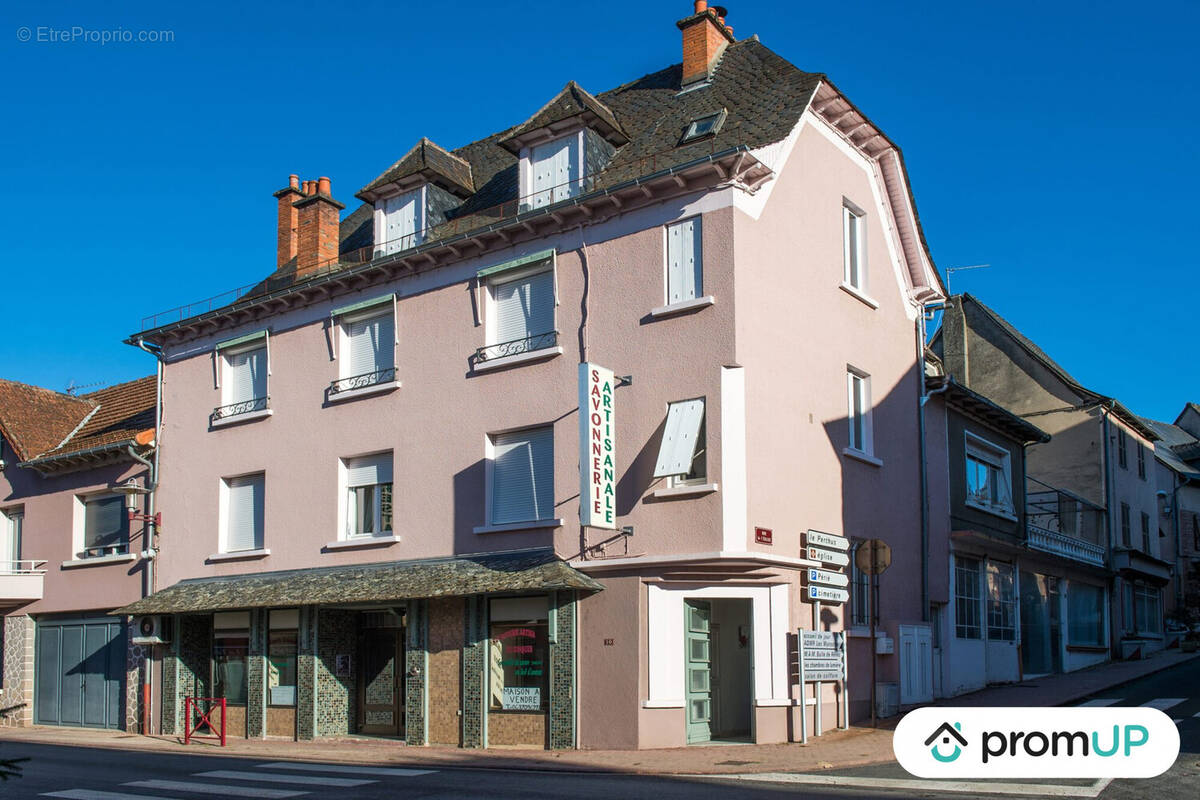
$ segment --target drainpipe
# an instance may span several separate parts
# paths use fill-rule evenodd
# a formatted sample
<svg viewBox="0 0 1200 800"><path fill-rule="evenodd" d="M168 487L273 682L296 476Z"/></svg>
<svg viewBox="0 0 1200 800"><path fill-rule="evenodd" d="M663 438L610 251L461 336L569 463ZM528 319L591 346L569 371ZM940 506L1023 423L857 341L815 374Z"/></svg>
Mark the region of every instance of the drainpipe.
<svg viewBox="0 0 1200 800"><path fill-rule="evenodd" d="M1108 565L1111 569L1111 556L1115 541L1112 501L1112 469L1110 453L1110 423L1109 416L1115 404L1115 400L1110 399L1106 408L1103 403L1099 406L1102 413L1102 421L1104 474L1106 533L1108 539L1107 558ZM1118 586L1118 579L1114 575L1112 596L1110 604L1110 656L1117 657L1120 652L1119 635L1121 628L1116 619L1123 611L1123 586Z"/></svg>
<svg viewBox="0 0 1200 800"><path fill-rule="evenodd" d="M1191 478L1186 475L1179 475L1176 479L1176 484L1172 492L1171 509L1172 522L1175 551L1175 562L1176 576L1175 585L1176 605L1177 609L1182 609L1184 596L1181 546L1181 529L1178 503L1179 491L1191 483Z"/></svg>
<svg viewBox="0 0 1200 800"><path fill-rule="evenodd" d="M144 553L146 566L144 596L153 595L155 574L154 565L157 554L155 538L157 531L154 521L156 493L158 481L159 455L161 451L162 414L163 355L161 349L148 347L141 337L136 342L138 348L154 356L157 362L156 384L155 436L152 462L140 456L130 446L129 453L135 460L146 465L149 470L149 479L147 485L147 513L150 518L147 522L147 530ZM152 687L151 683L153 654L153 649L151 655L144 663L142 686L143 698L143 735L150 735L152 714Z"/></svg>
<svg viewBox="0 0 1200 800"><path fill-rule="evenodd" d="M921 588L921 620L928 623L930 616L929 565L929 545L930 513L928 494L928 469L927 460L925 408L930 396L947 391L949 382L931 392L926 391L925 374L926 314L944 307L944 303L939 302L932 304L920 303L918 309L917 331L918 375L919 387L918 422L919 439L918 444L920 466Z"/></svg>

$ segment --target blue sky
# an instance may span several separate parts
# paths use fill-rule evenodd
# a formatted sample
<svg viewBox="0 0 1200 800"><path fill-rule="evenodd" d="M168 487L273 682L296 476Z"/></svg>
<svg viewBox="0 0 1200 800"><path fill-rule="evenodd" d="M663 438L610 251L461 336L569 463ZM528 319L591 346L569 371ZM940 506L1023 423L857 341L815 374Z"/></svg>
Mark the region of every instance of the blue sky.
<svg viewBox="0 0 1200 800"><path fill-rule="evenodd" d="M114 383L153 371L152 359L120 343L146 316L255 281L274 267L274 192L290 173L331 176L335 195L354 208L352 194L424 136L451 148L522 121L572 78L596 93L680 60L680 35L673 22L689 13L691 0L655 0L607 7L590 3L169 3L15 0L0 9L0 53L7 78L0 87L2 299L11 332L0 339L0 376L52 387ZM1200 401L1200 374L1194 355L1200 265L1189 241L1200 160L1194 141L1199 109L1193 34L1200 24L1200 3L953 3L949 2L840 4L730 0L728 20L739 38L753 34L802 69L824 72L904 149L924 228L939 268L990 262L991 268L954 274L952 289L973 292L1020 328L1091 389L1117 396L1138 413L1171 421L1186 400ZM167 43L50 42L50 28L171 32Z"/></svg>

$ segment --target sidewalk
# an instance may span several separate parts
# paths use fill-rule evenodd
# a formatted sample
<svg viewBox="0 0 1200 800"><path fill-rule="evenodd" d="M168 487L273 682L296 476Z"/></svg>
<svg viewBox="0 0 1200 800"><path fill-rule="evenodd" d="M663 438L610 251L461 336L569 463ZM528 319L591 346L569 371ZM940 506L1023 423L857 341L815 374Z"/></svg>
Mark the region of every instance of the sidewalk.
<svg viewBox="0 0 1200 800"><path fill-rule="evenodd" d="M949 706L1052 706L1069 704L1094 693L1106 690L1200 657L1200 653L1184 654L1178 650L1160 651L1140 660L1112 662L1065 674L1055 674L1018 683L988 688L955 697L939 699L934 705Z"/></svg>
<svg viewBox="0 0 1200 800"><path fill-rule="evenodd" d="M17 741L42 744L250 758L254 759L442 768L576 771L636 774L729 774L818 772L892 761L892 731L900 717L892 717L875 729L861 725L811 738L809 744L745 745L719 745L643 751L611 750L549 751L530 749L465 750L447 747L408 747L397 741L372 738L348 738L303 742L279 739L261 740L231 740L224 749L211 742L197 742L185 747L177 737L147 737L120 732L42 726L0 729L0 746ZM1061 705L1200 657L1175 651L1159 653L1144 660L1106 664L1074 673L1051 676L938 701L937 705L958 706Z"/></svg>

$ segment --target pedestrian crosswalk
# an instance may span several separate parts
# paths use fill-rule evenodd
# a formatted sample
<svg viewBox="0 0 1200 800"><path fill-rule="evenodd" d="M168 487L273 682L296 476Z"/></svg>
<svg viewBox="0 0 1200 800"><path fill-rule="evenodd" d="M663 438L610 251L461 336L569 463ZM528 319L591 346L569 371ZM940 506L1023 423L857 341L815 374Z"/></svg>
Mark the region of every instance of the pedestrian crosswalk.
<svg viewBox="0 0 1200 800"><path fill-rule="evenodd" d="M311 794L321 788L347 789L379 784L385 778L404 778L431 774L435 770L394 767L380 767L300 762L270 762L255 765L254 769L221 769L196 772L188 776L150 777L123 783L110 789L72 788L44 793L40 796L70 800L175 800L182 797L198 795L218 795L259 800L286 800Z"/></svg>
<svg viewBox="0 0 1200 800"><path fill-rule="evenodd" d="M1178 697L1169 697L1155 698L1141 702L1124 698L1110 698L1095 698L1078 704L1078 707L1136 706L1155 709L1172 714L1172 721L1179 725L1190 719L1200 719L1200 711L1193 713L1176 708L1181 705L1191 703L1194 698ZM1183 716L1173 716L1182 712Z"/></svg>

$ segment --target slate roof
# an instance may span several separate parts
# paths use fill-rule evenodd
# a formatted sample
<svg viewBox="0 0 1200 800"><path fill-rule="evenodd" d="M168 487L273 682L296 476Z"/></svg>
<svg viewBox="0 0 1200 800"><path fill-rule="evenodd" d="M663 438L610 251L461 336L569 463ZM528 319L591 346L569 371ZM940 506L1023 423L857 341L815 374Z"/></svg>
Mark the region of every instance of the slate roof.
<svg viewBox="0 0 1200 800"><path fill-rule="evenodd" d="M572 104L587 105L591 97L599 109L608 111L630 141L618 148L603 171L593 176L591 191L598 192L641 177L740 146L756 149L785 139L798 122L825 75L801 71L753 37L728 46L719 59L708 86L681 93L682 64L676 64L593 97L571 83L559 94L568 109ZM427 242L484 226L516 213L518 196L518 158L502 144L520 129L563 112L552 101L526 122L455 149L450 153L470 166L475 192L440 226L425 233ZM365 203L340 223L340 251L344 254L373 245L372 208ZM715 136L680 146L679 141L692 119L727 109L727 120ZM248 295L283 289L308 276L296 276L294 264L275 271ZM377 184L402 163L403 158L366 188Z"/></svg>
<svg viewBox="0 0 1200 800"><path fill-rule="evenodd" d="M593 128L616 146L624 145L629 139L611 109L572 80L549 102L525 122L515 128L501 140L500 144L514 154L519 154L522 137L529 133L547 128L556 123L577 117L584 117Z"/></svg>
<svg viewBox="0 0 1200 800"><path fill-rule="evenodd" d="M1200 465L1192 466L1188 462L1200 458L1200 440L1187 431L1173 424L1141 417L1142 422L1155 431L1159 438L1155 443L1155 456L1169 468L1178 473L1187 475L1194 480L1200 479Z"/></svg>
<svg viewBox="0 0 1200 800"><path fill-rule="evenodd" d="M463 159L445 150L424 136L413 148L381 175L355 195L367 203L374 201L375 190L415 175L420 175L454 194L464 197L475 193L475 187L471 165Z"/></svg>
<svg viewBox="0 0 1200 800"><path fill-rule="evenodd" d="M0 379L0 429L12 444L22 462L31 465L50 466L53 462L99 448L133 443L138 433L155 427L156 377L152 375L133 381L116 385L77 397L33 386Z"/></svg>
<svg viewBox="0 0 1200 800"><path fill-rule="evenodd" d="M571 589L600 592L604 586L558 559L550 548L492 554L319 568L185 580L110 613L117 615L180 613L337 603L381 603L402 600L516 591Z"/></svg>
<svg viewBox="0 0 1200 800"><path fill-rule="evenodd" d="M1140 418L1115 399L1088 389L1081 384L1037 345L991 308L969 293L965 293L961 295L964 302L970 301L1033 357L1042 363L1061 380L1078 393L1095 400L1113 403L1113 412L1127 424L1152 441L1158 438L1154 430L1146 425Z"/></svg>

